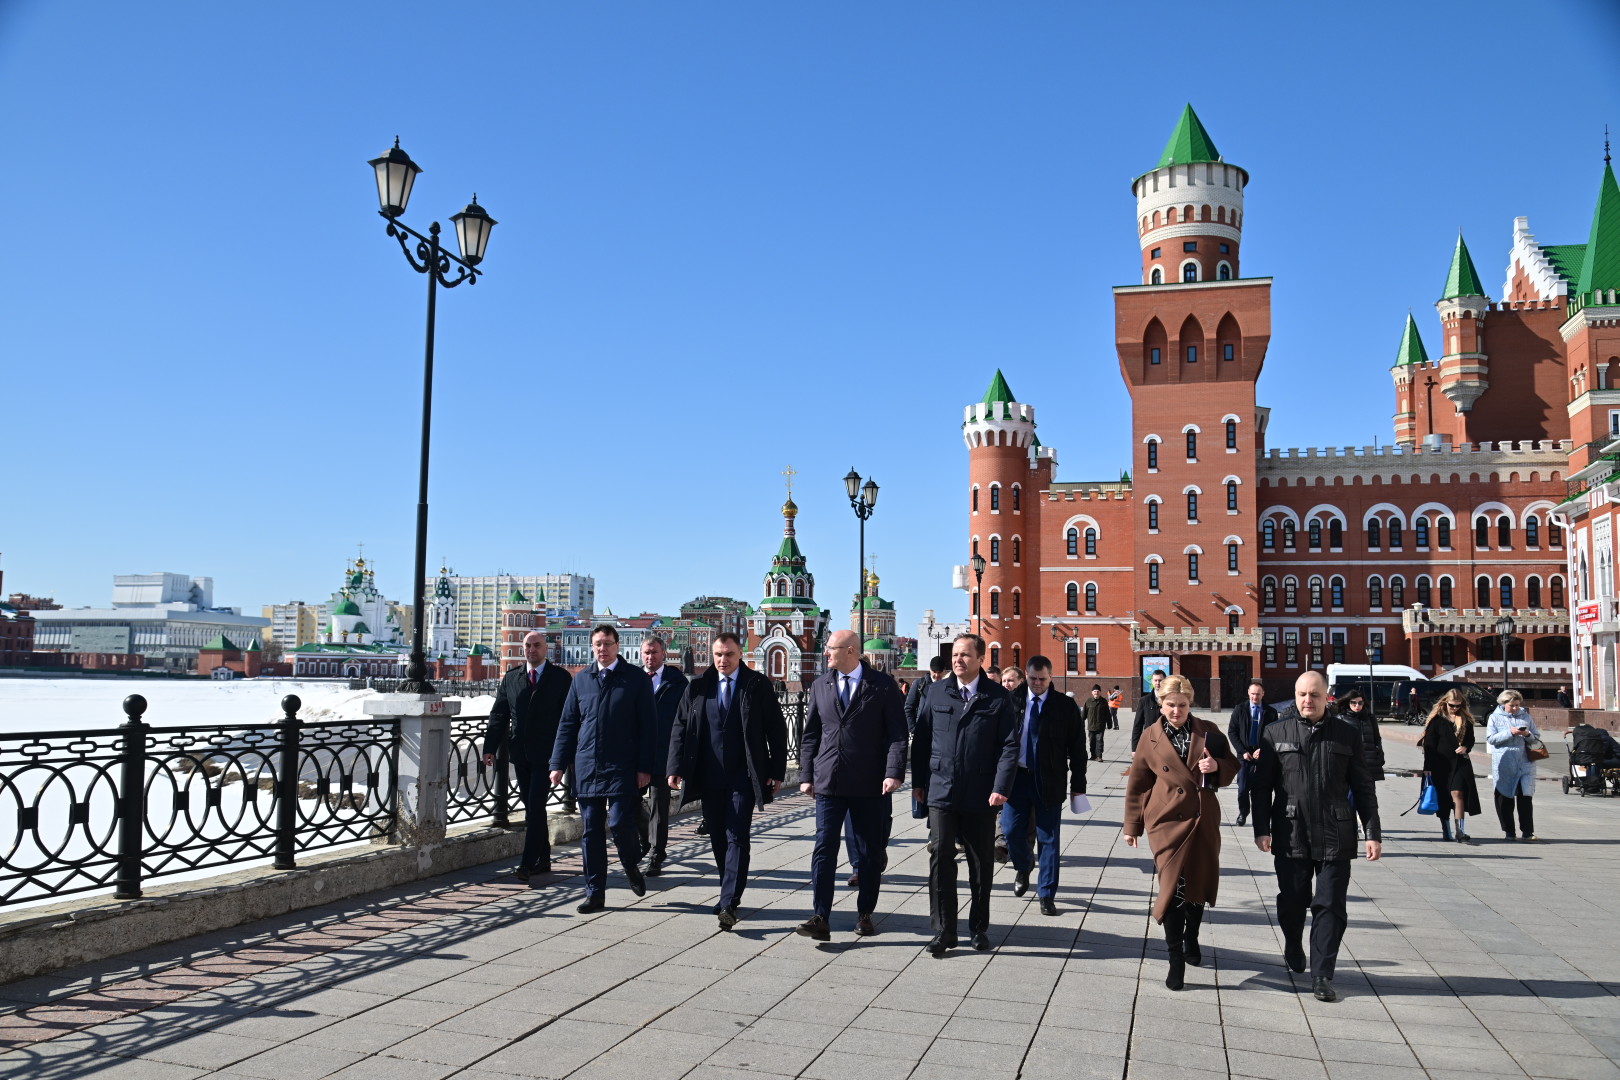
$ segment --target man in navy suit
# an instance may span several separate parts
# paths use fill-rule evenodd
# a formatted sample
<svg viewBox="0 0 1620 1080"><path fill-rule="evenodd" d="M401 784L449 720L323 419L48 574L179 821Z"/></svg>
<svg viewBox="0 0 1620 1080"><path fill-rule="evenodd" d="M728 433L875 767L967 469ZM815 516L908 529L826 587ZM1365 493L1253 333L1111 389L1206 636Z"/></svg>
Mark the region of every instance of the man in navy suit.
<svg viewBox="0 0 1620 1080"><path fill-rule="evenodd" d="M531 874L550 872L550 846L546 807L551 787L548 772L560 718L573 679L561 666L546 662L547 644L543 633L531 630L524 638L525 665L508 670L491 710L484 740L484 765L493 768L502 744L507 746L526 813L524 848L515 874L520 880L529 881Z"/></svg>
<svg viewBox="0 0 1620 1080"><path fill-rule="evenodd" d="M1018 769L1002 813L1003 832L1008 836L1024 836L1033 820L1039 846L1037 890L1042 915L1056 916L1055 896L1058 884L1061 843L1059 833L1064 798L1086 793L1087 739L1080 709L1071 697L1052 690L1052 666L1049 659L1038 654L1028 659L1026 684L1012 693L1011 705L1019 720ZM1025 844L1013 844L1009 854L1015 870L1014 894L1021 897L1028 889L1033 854ZM1106 718L1106 703L1096 686L1092 691Z"/></svg>
<svg viewBox="0 0 1620 1080"><path fill-rule="evenodd" d="M1264 728L1279 717L1277 710L1263 701L1265 688L1261 681L1253 680L1248 684L1246 700L1235 707L1229 720L1228 739L1232 750L1241 761L1237 787L1238 816L1235 823L1239 828L1245 825L1251 810L1250 787L1253 781L1260 743L1260 736Z"/></svg>
<svg viewBox="0 0 1620 1080"><path fill-rule="evenodd" d="M669 785L683 790L683 804L701 798L716 865L721 875L720 897L715 910L721 929L730 931L738 920L737 909L747 883L753 810L773 799L786 772L787 727L777 696L767 676L743 666L740 639L730 631L717 634L711 646L713 666L689 684L673 725L668 757Z"/></svg>
<svg viewBox="0 0 1620 1080"><path fill-rule="evenodd" d="M620 658L617 628L605 623L594 628L590 641L596 661L574 680L563 709L552 759L551 782L561 782L566 768L572 763L584 834L581 842L587 895L577 910L584 915L604 909L607 871L606 837L611 830L621 865L633 894L645 895L645 881L640 869L640 837L637 810L640 790L649 784L656 767L656 711L651 680L643 671Z"/></svg>
<svg viewBox="0 0 1620 1080"><path fill-rule="evenodd" d="M856 934L866 937L876 933L873 917L893 814L891 795L903 781L908 734L903 699L895 680L861 660L860 639L853 631L841 630L830 635L825 650L828 670L813 682L800 748L800 790L816 797L817 829L811 868L813 914L796 932L817 941L830 941L829 923L841 830L849 823L851 863L858 877Z"/></svg>
<svg viewBox="0 0 1620 1080"><path fill-rule="evenodd" d="M938 959L956 946L958 917L956 844L959 837L965 846L971 895L969 925L974 950L987 952L990 898L993 875L993 841L996 812L1013 789L1018 763L1018 721L1007 690L982 670L985 642L977 634L960 634L952 642L952 676L931 685L924 708L919 711L912 741L913 797L928 806L931 843L929 895L933 937L927 948Z"/></svg>
<svg viewBox="0 0 1620 1080"><path fill-rule="evenodd" d="M648 859L644 872L646 876L659 876L665 861L672 807L672 793L664 770L675 716L689 679L678 668L665 663L667 649L663 640L655 635L643 638L641 656L643 669L652 679L657 717L657 732L655 736L655 760L657 764L649 789L650 803L648 817L642 826L642 848Z"/></svg>

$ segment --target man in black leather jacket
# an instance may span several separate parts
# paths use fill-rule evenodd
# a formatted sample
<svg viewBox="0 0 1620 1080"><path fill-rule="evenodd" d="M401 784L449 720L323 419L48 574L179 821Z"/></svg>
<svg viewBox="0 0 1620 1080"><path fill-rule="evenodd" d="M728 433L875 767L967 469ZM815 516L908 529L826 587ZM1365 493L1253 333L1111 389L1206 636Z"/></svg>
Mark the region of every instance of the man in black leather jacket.
<svg viewBox="0 0 1620 1080"><path fill-rule="evenodd" d="M1303 973L1307 964L1302 942L1306 910L1312 915L1310 963L1314 997L1325 1002L1338 1000L1331 982L1347 920L1346 902L1351 861L1357 854L1356 814L1360 816L1366 837L1366 858L1377 861L1382 852L1376 788L1368 769L1358 726L1328 713L1326 680L1320 672L1306 670L1295 683L1295 708L1262 730L1252 787L1255 838L1260 850L1273 854L1279 883L1277 914L1285 939L1285 959L1290 970Z"/></svg>

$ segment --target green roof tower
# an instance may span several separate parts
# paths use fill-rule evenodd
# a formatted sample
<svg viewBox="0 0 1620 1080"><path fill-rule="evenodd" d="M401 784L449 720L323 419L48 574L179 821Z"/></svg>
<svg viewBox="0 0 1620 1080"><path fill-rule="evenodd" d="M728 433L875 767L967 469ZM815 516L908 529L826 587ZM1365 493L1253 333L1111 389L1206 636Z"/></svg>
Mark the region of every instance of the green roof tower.
<svg viewBox="0 0 1620 1080"><path fill-rule="evenodd" d="M1428 363L1429 359L1418 328L1411 313L1409 312L1398 351L1396 363L1399 366L1408 366Z"/></svg>
<svg viewBox="0 0 1620 1080"><path fill-rule="evenodd" d="M1455 299L1460 297L1485 296L1486 292L1460 232L1457 241L1441 300Z"/></svg>
<svg viewBox="0 0 1620 1080"><path fill-rule="evenodd" d="M1582 303L1597 303L1590 296L1596 290L1604 290L1606 303L1608 290L1620 290L1620 192L1606 147L1605 162L1598 199L1576 284Z"/></svg>
<svg viewBox="0 0 1620 1080"><path fill-rule="evenodd" d="M1190 104L1185 105L1155 166L1132 182L1137 202L1138 234L1143 258L1142 285L1162 285L1239 279L1239 249L1244 208L1244 191L1249 179L1247 171L1226 161Z"/></svg>
<svg viewBox="0 0 1620 1080"><path fill-rule="evenodd" d="M1185 107L1170 138L1165 147L1157 167L1162 168L1175 164L1185 164L1201 162L1218 162L1222 160L1207 130L1197 116L1189 102Z"/></svg>

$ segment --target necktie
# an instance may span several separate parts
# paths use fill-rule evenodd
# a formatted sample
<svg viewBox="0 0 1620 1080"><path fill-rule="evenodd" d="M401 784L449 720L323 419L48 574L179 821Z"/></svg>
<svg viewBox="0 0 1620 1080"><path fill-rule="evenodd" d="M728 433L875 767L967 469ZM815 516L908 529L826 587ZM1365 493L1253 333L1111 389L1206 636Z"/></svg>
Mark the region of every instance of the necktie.
<svg viewBox="0 0 1620 1080"><path fill-rule="evenodd" d="M1040 710L1040 699L1032 696L1029 718L1026 724L1024 742L1024 759L1028 767L1033 768L1035 763L1035 754L1036 732Z"/></svg>
<svg viewBox="0 0 1620 1080"><path fill-rule="evenodd" d="M538 668L530 670L529 679L531 686L537 685L539 672Z"/></svg>
<svg viewBox="0 0 1620 1080"><path fill-rule="evenodd" d="M964 703L970 701L970 693L968 688L965 685L961 690L962 699Z"/></svg>
<svg viewBox="0 0 1620 1080"><path fill-rule="evenodd" d="M841 687L839 693L840 709L847 709L850 698L850 677L847 675L841 675Z"/></svg>
<svg viewBox="0 0 1620 1080"><path fill-rule="evenodd" d="M720 700L720 708L722 716L726 715L729 711L731 696L731 677L725 677L722 681Z"/></svg>

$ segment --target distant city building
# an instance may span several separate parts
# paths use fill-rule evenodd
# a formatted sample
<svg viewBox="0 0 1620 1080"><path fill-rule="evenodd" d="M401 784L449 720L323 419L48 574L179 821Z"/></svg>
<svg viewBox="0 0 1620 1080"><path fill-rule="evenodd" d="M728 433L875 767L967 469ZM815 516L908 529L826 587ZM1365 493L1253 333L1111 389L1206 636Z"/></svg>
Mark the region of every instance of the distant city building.
<svg viewBox="0 0 1620 1080"><path fill-rule="evenodd" d="M955 637L959 634L975 632L972 619L956 622L936 622L934 609L926 609L923 620L917 624L916 650L918 668L927 668L933 657L940 656L949 659Z"/></svg>
<svg viewBox="0 0 1620 1080"><path fill-rule="evenodd" d="M375 570L361 557L346 565L343 583L321 607L318 615L319 631L316 640L327 644L358 643L405 645L410 637L409 607L392 602L382 595L375 585Z"/></svg>
<svg viewBox="0 0 1620 1080"><path fill-rule="evenodd" d="M385 678L404 678L409 654L397 645L317 642L301 646L289 653L294 677Z"/></svg>
<svg viewBox="0 0 1620 1080"><path fill-rule="evenodd" d="M41 652L117 655L138 654L144 658L143 666L179 671L195 671L200 650L216 636L252 638L263 634L271 623L268 618L242 615L239 608L213 608L213 579L166 573L115 576L112 606L105 608L35 610L34 650Z"/></svg>
<svg viewBox="0 0 1620 1080"><path fill-rule="evenodd" d="M264 675L284 675L292 673L292 664L267 663L259 638L254 637L241 645L221 634L203 646L199 653L198 673L217 678L229 679L238 676L252 678Z"/></svg>
<svg viewBox="0 0 1620 1080"><path fill-rule="evenodd" d="M459 649L468 649L479 644L497 651L501 640L501 608L515 588L531 598L544 598L550 624L574 619L589 620L595 609L595 581L591 575L563 574L526 575L502 574L475 576L442 571L439 578L426 581L428 592L435 593L443 582L455 604L454 646Z"/></svg>
<svg viewBox="0 0 1620 1080"><path fill-rule="evenodd" d="M543 596L538 595L532 599L524 596L521 590L514 589L502 607L501 620L500 671L502 675L527 663L523 642L531 632L545 633L547 626L546 604Z"/></svg>
<svg viewBox="0 0 1620 1080"><path fill-rule="evenodd" d="M865 574L866 588L860 604L851 608L850 629L863 636L862 652L866 660L881 670L892 671L898 666L899 655L895 645L896 619L894 604L881 598L878 591L880 581L876 571Z"/></svg>
<svg viewBox="0 0 1620 1080"><path fill-rule="evenodd" d="M33 658L35 621L28 608L14 602L0 603L0 667L17 667L29 665ZM23 594L13 594L12 601L17 600ZM0 584L3 584L3 570L0 570Z"/></svg>
<svg viewBox="0 0 1620 1080"><path fill-rule="evenodd" d="M301 601L292 601L286 604L263 606L262 613L270 622L265 640L267 644L273 643L285 652L290 652L301 645L312 643L318 640L320 607Z"/></svg>
<svg viewBox="0 0 1620 1080"><path fill-rule="evenodd" d="M8 606L21 610L29 611L44 610L60 610L62 606L49 597L37 597L24 593L13 593L4 601Z"/></svg>
<svg viewBox="0 0 1620 1080"><path fill-rule="evenodd" d="M441 565L440 578L435 582L431 597L425 601L427 608L427 621L425 625L425 649L429 657L449 657L456 654L455 629L457 602L447 576L449 570Z"/></svg>
<svg viewBox="0 0 1620 1080"><path fill-rule="evenodd" d="M814 578L807 568L807 561L795 538L795 521L799 509L790 497L783 506L784 536L764 580L765 597L749 616L751 649L745 653L748 664L794 691L803 687L824 669L822 651L828 627L829 612L819 608L814 599Z"/></svg>

